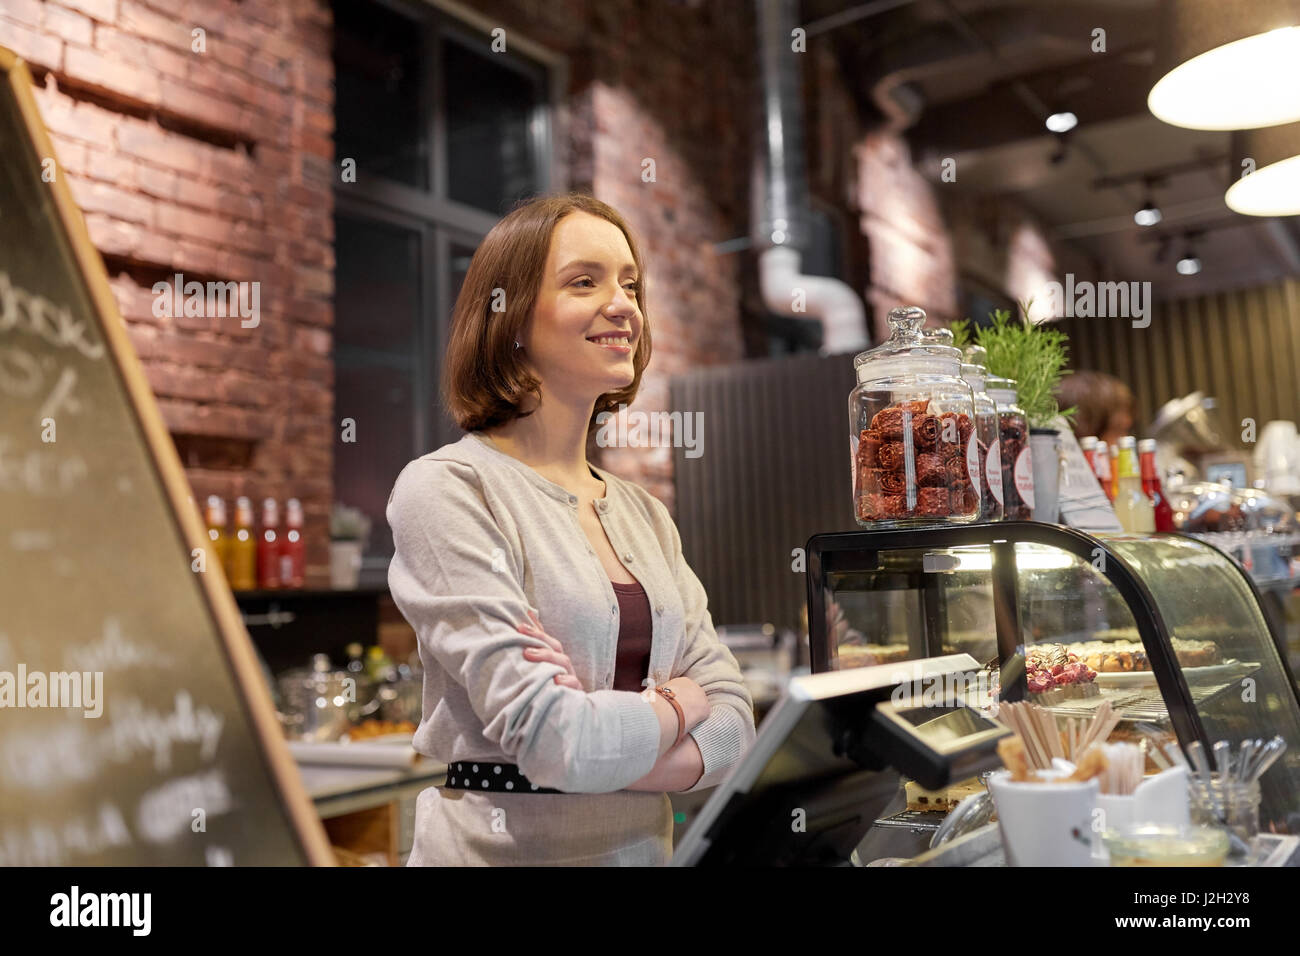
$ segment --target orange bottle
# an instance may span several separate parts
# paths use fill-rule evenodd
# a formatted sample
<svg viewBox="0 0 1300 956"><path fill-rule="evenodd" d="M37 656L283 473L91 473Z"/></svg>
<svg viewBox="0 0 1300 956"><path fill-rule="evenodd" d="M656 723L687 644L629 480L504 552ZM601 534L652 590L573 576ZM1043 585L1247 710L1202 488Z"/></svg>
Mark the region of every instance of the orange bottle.
<svg viewBox="0 0 1300 956"><path fill-rule="evenodd" d="M254 590L257 586L256 563L257 544L255 537L253 509L250 499L246 496L237 497L235 512L235 531L229 546L227 562L227 574L233 590Z"/></svg>
<svg viewBox="0 0 1300 956"><path fill-rule="evenodd" d="M228 559L229 539L226 532L226 509L224 500L219 495L209 495L204 510L204 520L212 551L218 565L229 579L229 573L226 567Z"/></svg>

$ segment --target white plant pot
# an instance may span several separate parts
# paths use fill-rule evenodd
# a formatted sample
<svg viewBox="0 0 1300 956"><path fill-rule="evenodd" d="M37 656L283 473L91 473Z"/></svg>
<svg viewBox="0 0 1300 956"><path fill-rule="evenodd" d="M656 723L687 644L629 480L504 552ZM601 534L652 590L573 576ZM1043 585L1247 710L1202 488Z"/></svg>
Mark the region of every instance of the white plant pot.
<svg viewBox="0 0 1300 956"><path fill-rule="evenodd" d="M330 564L331 586L336 589L355 589L358 584L362 562L362 542L358 540L342 540L330 542Z"/></svg>
<svg viewBox="0 0 1300 956"><path fill-rule="evenodd" d="M1054 431L1038 434L1031 431L1030 440L1033 469L1034 495L1033 520L1048 523L1059 523L1059 496L1061 471L1059 435Z"/></svg>

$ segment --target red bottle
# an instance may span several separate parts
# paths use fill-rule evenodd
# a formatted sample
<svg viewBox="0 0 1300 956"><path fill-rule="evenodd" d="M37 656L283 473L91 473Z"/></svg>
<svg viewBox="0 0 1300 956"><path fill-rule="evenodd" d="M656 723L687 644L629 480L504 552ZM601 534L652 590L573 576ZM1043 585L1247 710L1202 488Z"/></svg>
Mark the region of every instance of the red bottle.
<svg viewBox="0 0 1300 956"><path fill-rule="evenodd" d="M1100 484L1108 499L1113 503L1115 498L1114 485L1111 468L1111 460L1107 443L1103 441L1098 440L1093 457L1094 470Z"/></svg>
<svg viewBox="0 0 1300 956"><path fill-rule="evenodd" d="M1095 460L1095 453L1098 443L1098 439L1094 436L1087 436L1079 439L1080 448L1087 462L1089 467L1095 475L1097 471Z"/></svg>
<svg viewBox="0 0 1300 956"><path fill-rule="evenodd" d="M300 501L291 497L286 504L286 530L280 541L280 582L282 587L291 588L303 588L304 566L304 543L302 534L303 522L303 512Z"/></svg>
<svg viewBox="0 0 1300 956"><path fill-rule="evenodd" d="M279 521L277 504L273 498L265 498L263 505L262 528L258 541L257 557L258 573L258 587L264 589L275 589L281 587L280 572L280 553L278 527Z"/></svg>
<svg viewBox="0 0 1300 956"><path fill-rule="evenodd" d="M1138 443L1143 490L1152 501L1155 521L1155 531L1160 532L1170 532L1175 530L1172 510L1164 493L1158 475L1155 462L1156 441L1152 439L1144 439Z"/></svg>

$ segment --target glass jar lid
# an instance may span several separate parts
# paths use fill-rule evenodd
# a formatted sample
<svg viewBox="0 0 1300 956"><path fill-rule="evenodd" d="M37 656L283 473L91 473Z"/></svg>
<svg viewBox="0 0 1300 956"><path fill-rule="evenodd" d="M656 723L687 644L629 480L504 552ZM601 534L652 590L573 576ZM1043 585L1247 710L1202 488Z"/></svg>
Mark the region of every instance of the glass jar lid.
<svg viewBox="0 0 1300 956"><path fill-rule="evenodd" d="M995 376L988 376L985 381L985 390L994 401L1000 404L1015 404L1017 397L1017 382L1011 379Z"/></svg>
<svg viewBox="0 0 1300 956"><path fill-rule="evenodd" d="M953 347L954 345L954 336L950 328L941 327L922 329L922 336L924 340L931 343Z"/></svg>
<svg viewBox="0 0 1300 956"><path fill-rule="evenodd" d="M970 344L965 347L963 352L966 362L983 366L988 368L988 353L986 347L976 344Z"/></svg>
<svg viewBox="0 0 1300 956"><path fill-rule="evenodd" d="M985 391L986 383L988 377L988 371L984 366L970 363L963 363L960 367L962 377L972 388L977 393Z"/></svg>
<svg viewBox="0 0 1300 956"><path fill-rule="evenodd" d="M955 347L927 339L922 329L927 314L918 307L899 307L888 312L888 320L892 330L890 338L880 345L857 355L854 360L857 381L863 383L874 380L917 374L946 375L955 378L960 378L961 353Z"/></svg>

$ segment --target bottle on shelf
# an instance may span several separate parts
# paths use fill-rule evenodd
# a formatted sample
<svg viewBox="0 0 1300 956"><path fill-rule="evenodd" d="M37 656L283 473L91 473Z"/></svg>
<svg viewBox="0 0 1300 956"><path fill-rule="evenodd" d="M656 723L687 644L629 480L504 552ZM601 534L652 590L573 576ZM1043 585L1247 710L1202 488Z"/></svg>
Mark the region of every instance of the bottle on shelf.
<svg viewBox="0 0 1300 956"><path fill-rule="evenodd" d="M1096 470L1095 465L1095 451L1099 440L1094 436L1086 436L1079 439L1080 448L1090 468L1095 475Z"/></svg>
<svg viewBox="0 0 1300 956"><path fill-rule="evenodd" d="M304 568L303 512L300 501L295 498L289 498L286 504L285 531L280 542L280 567L279 576L282 588L303 588Z"/></svg>
<svg viewBox="0 0 1300 956"><path fill-rule="evenodd" d="M1108 447L1110 480L1111 484L1110 495L1113 502L1118 494L1118 481L1119 477L1118 458L1119 444L1113 444Z"/></svg>
<svg viewBox="0 0 1300 956"><path fill-rule="evenodd" d="M1126 436L1120 439L1117 458L1117 489L1114 504L1117 517L1125 531L1136 533L1150 533L1155 531L1154 509L1150 500L1144 492L1136 447L1136 439L1132 436Z"/></svg>
<svg viewBox="0 0 1300 956"><path fill-rule="evenodd" d="M279 556L279 525L278 508L275 499L267 497L263 502L262 529L257 545L258 587L265 589L278 589L281 585L279 571L280 567Z"/></svg>
<svg viewBox="0 0 1300 956"><path fill-rule="evenodd" d="M231 588L237 590L254 590L257 586L256 561L257 544L255 538L253 505L247 496L241 496L236 500L235 517L235 531L230 544L227 567Z"/></svg>
<svg viewBox="0 0 1300 956"><path fill-rule="evenodd" d="M1093 458L1094 473L1108 499L1113 503L1115 498L1111 472L1109 448L1105 441L1097 440Z"/></svg>
<svg viewBox="0 0 1300 956"><path fill-rule="evenodd" d="M209 495L204 510L204 520L211 546L218 565L226 574L229 580L229 572L226 568L228 559L229 539L226 530L226 509L224 500L219 495Z"/></svg>
<svg viewBox="0 0 1300 956"><path fill-rule="evenodd" d="M1152 502L1154 514L1155 532L1170 532L1175 530L1172 509L1164 492L1158 473L1155 459L1156 443L1155 439L1142 439L1137 445L1144 491Z"/></svg>

